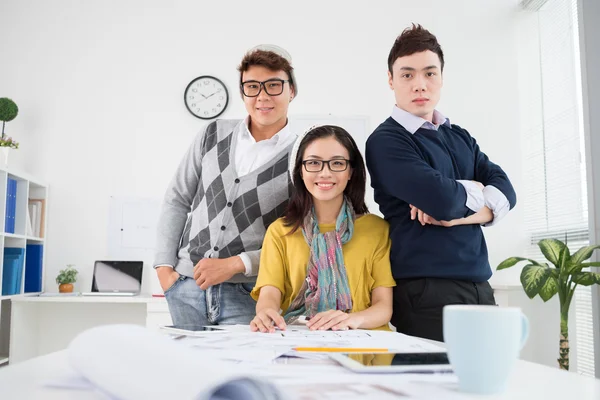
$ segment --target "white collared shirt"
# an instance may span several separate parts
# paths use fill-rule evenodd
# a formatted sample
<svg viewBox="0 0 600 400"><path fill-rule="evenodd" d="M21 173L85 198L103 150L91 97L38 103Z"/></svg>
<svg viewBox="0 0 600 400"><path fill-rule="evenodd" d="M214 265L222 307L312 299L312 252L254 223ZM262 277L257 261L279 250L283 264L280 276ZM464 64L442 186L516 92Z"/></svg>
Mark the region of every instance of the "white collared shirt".
<svg viewBox="0 0 600 400"><path fill-rule="evenodd" d="M437 131L440 125L445 124L450 128L450 122L441 112L434 110L432 119L433 123L418 116L412 114L394 105L391 116L391 117L413 135L420 128L431 129Z"/></svg>
<svg viewBox="0 0 600 400"><path fill-rule="evenodd" d="M237 131L233 134L237 135L237 142L234 156L237 175L243 176L259 168L265 164L296 139L296 135L293 135L289 128L289 124L287 124L277 133L269 139L263 140L257 142L249 130L250 117L248 115L243 123L238 125ZM252 261L246 253L238 254L245 266L245 275L250 277L253 273L252 268Z"/></svg>
<svg viewBox="0 0 600 400"><path fill-rule="evenodd" d="M492 211L494 216L493 220L483 226L491 226L498 222L507 214L510 209L510 205L508 200L504 194L494 186L490 185L481 190L475 182L468 180L457 180L465 189L467 196L466 206L472 211L477 212L486 206ZM412 114L402 109L395 105L390 116L409 132L414 135L418 129L423 128L437 131L442 124L451 127L450 120L437 110L434 110L432 119L433 123L418 116Z"/></svg>
<svg viewBox="0 0 600 400"><path fill-rule="evenodd" d="M284 148L297 138L291 132L288 124L272 137L268 139L257 142L250 132L249 127L250 118L248 115L242 124L238 125L238 129L236 133L238 139L235 152L235 163L238 176L243 176L259 168L265 164Z"/></svg>

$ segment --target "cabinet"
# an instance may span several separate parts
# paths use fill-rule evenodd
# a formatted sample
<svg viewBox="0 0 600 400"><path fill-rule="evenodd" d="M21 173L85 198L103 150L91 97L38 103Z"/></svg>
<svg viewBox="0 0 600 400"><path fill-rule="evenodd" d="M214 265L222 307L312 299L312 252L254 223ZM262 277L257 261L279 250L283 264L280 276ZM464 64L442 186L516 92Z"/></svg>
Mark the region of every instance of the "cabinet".
<svg viewBox="0 0 600 400"><path fill-rule="evenodd" d="M46 238L48 206L48 186L30 175L9 169L0 169L0 289L0 356L0 365L7 364L9 347L11 299L24 293L33 293L43 291L45 251L44 247Z"/></svg>

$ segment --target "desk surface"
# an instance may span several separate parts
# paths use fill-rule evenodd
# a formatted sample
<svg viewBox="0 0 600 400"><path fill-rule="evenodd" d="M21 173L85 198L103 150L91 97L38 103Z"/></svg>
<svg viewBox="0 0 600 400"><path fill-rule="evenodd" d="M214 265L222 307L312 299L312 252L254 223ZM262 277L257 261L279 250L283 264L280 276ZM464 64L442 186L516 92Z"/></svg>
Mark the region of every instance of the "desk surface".
<svg viewBox="0 0 600 400"><path fill-rule="evenodd" d="M462 400L474 399L497 400L503 399L518 400L530 400L534 399L555 400L573 399L582 400L600 400L600 380L595 379L524 361L519 361L515 368L507 392L501 395L485 396L465 395L457 392L455 384L446 384L435 387L435 392L424 398L440 398ZM0 399L40 399L51 400L58 399L62 400L77 399L106 399L101 395L87 391L48 388L43 386L43 383L72 372L68 364L66 351L60 351L11 366L0 368ZM324 367L320 366L325 374L328 367L334 375L343 367L332 365ZM387 379L395 380L394 374L387 374ZM286 368L286 365L277 364L275 368ZM304 365L308 368L315 369L315 365ZM418 385L430 385L424 381Z"/></svg>
<svg viewBox="0 0 600 400"><path fill-rule="evenodd" d="M153 297L152 295L144 294L133 296L96 296L68 295L64 296L56 295L49 296L27 295L16 296L11 299L13 303L16 302L20 303L24 302L31 303L166 303L165 297Z"/></svg>

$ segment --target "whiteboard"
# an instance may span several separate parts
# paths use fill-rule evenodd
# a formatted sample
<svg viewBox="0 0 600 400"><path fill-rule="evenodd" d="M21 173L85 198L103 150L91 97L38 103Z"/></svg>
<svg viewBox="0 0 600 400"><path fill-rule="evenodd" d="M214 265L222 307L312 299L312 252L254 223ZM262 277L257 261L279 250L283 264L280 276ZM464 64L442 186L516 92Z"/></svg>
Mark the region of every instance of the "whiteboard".
<svg viewBox="0 0 600 400"><path fill-rule="evenodd" d="M158 218L160 214L162 199L129 197L119 197L111 196L109 203L108 238L108 258L115 260L144 261L142 284L142 293L161 293L162 291L153 267L155 246Z"/></svg>

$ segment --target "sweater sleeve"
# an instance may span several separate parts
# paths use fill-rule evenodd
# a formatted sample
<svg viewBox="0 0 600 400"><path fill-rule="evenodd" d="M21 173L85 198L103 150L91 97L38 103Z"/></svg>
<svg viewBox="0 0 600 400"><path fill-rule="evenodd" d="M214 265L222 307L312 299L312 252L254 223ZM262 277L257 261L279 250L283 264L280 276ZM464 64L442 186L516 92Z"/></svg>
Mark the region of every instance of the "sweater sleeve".
<svg viewBox="0 0 600 400"><path fill-rule="evenodd" d="M243 252L239 254L239 255L243 262L245 267L244 275L248 277L256 277L258 274L260 263L261 248L257 250Z"/></svg>
<svg viewBox="0 0 600 400"><path fill-rule="evenodd" d="M433 168L421 157L413 143L401 135L392 135L382 131L371 136L368 140L366 146L366 159L374 187L378 186L386 193L418 208L438 220L451 220L464 217L470 213L467 203L467 195L464 187L454 179L444 177L440 172Z"/></svg>
<svg viewBox="0 0 600 400"><path fill-rule="evenodd" d="M508 201L511 210L516 204L516 193L507 175L502 169L501 167L489 160L488 156L480 150L479 146L474 138L469 136L470 138L475 158L475 180L482 183L485 186L492 186L502 193ZM494 211L492 202L490 202L486 197L486 206L490 207ZM467 134L469 133L465 130L464 130Z"/></svg>
<svg viewBox="0 0 600 400"><path fill-rule="evenodd" d="M166 191L158 221L154 266L164 265L177 266L177 255L181 239L187 218L192 206L200 177L199 173L202 160L202 149L206 132L211 129L216 130L216 121L206 126L204 131L198 134L182 160Z"/></svg>

